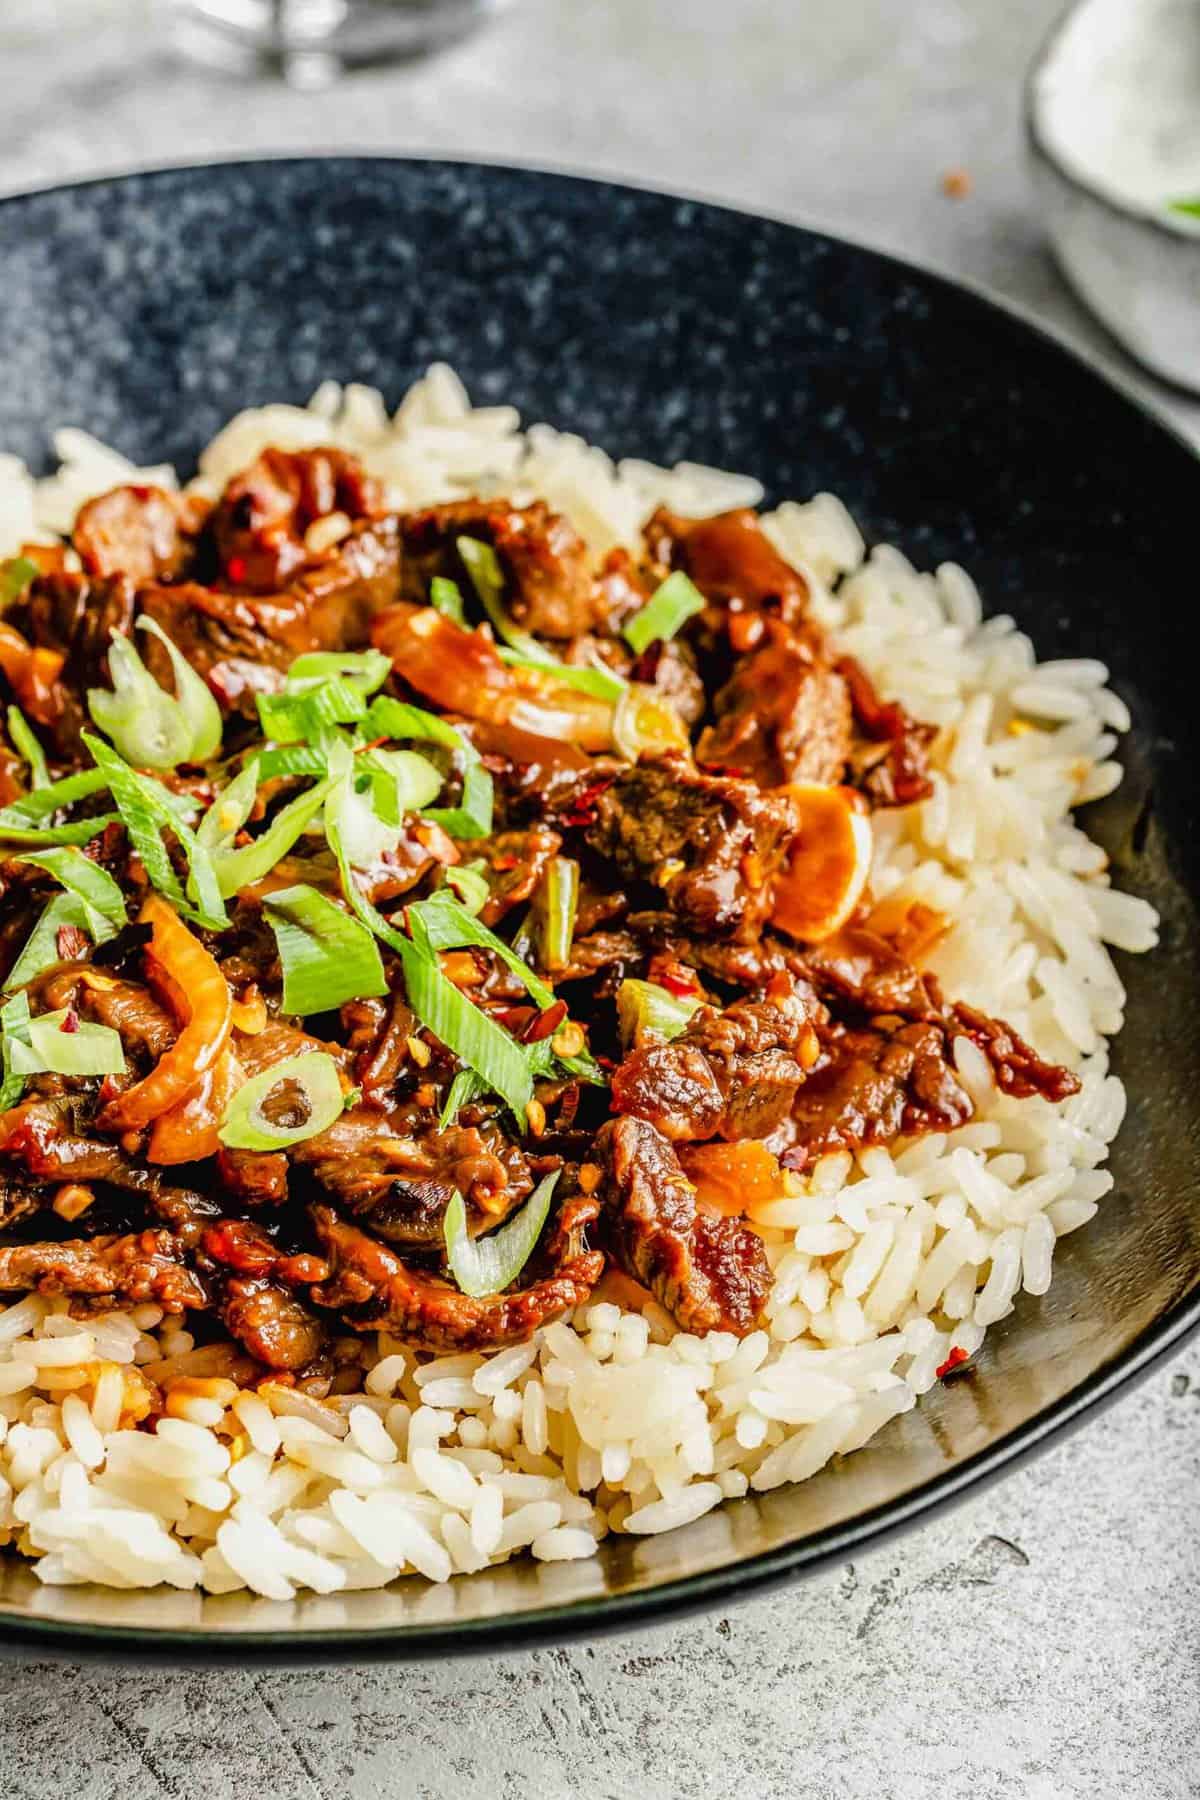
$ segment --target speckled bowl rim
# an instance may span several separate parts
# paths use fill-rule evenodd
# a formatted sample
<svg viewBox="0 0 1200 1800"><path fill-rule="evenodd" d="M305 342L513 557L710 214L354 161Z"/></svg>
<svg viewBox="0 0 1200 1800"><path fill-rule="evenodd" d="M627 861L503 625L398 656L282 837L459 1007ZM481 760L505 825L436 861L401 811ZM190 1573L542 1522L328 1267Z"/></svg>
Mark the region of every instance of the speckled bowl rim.
<svg viewBox="0 0 1200 1800"><path fill-rule="evenodd" d="M239 1631L232 1635L190 1627L153 1628L49 1620L7 1613L0 1617L0 1656L27 1653L132 1664L168 1656L174 1664L276 1666L359 1664L514 1651L657 1624L763 1592L885 1543L1030 1460L1121 1396L1200 1330L1200 1286L1161 1314L1110 1362L996 1443L956 1464L910 1493L868 1509L843 1524L825 1527L791 1544L647 1589L446 1625L403 1624L367 1631L352 1626ZM716 201L697 193L590 175L566 168L473 156L422 155L386 156L345 148L313 154L187 160L37 187L0 197L0 211L40 194L114 186L131 177L145 182L181 172L280 163L309 166L340 157L373 164L483 167L532 176L548 174L602 192L630 190L681 199L751 220L764 218L809 235L829 238L863 252L894 272L969 299L980 311L1016 322L1055 355L1113 389L1154 429L1195 459L1196 451L1182 433L1147 406L1130 384L1069 344L1025 310L968 280L957 279L818 224Z"/></svg>
<svg viewBox="0 0 1200 1800"><path fill-rule="evenodd" d="M1086 197L1120 221L1145 228L1158 238L1194 256L1200 269L1200 233L1173 222L1168 214L1161 214L1145 207L1121 201L1109 191L1085 177L1065 161L1047 139L1042 121L1039 90L1042 78L1056 57L1062 40L1076 15L1092 4L1095 0L1071 0L1048 29L1027 72L1023 86L1022 114L1027 146L1033 155L1044 162L1070 188Z"/></svg>

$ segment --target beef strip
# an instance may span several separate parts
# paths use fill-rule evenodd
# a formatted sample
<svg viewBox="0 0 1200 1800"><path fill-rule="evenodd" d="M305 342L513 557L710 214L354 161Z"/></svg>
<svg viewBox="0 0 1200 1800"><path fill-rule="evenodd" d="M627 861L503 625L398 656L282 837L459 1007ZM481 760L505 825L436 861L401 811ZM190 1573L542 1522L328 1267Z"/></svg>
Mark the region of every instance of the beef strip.
<svg viewBox="0 0 1200 1800"><path fill-rule="evenodd" d="M84 1297L111 1296L133 1304L153 1302L172 1314L209 1305L209 1296L196 1274L183 1265L183 1247L166 1230L145 1230L125 1235L100 1235L87 1240L0 1246L0 1292L35 1290L44 1294Z"/></svg>
<svg viewBox="0 0 1200 1800"><path fill-rule="evenodd" d="M740 658L729 681L717 692L713 704L715 720L700 736L696 752L699 763L741 773L768 788L791 782L840 783L851 751L853 721L847 681L822 655L811 639L772 621L761 644Z"/></svg>
<svg viewBox="0 0 1200 1800"><path fill-rule="evenodd" d="M473 1299L431 1272L408 1266L395 1252L323 1206L314 1206L310 1211L315 1232L334 1271L330 1281L312 1289L316 1304L337 1309L355 1330L387 1330L402 1339L439 1351L491 1350L527 1340L540 1327L585 1301L603 1270L604 1255L592 1250L567 1255L557 1268L525 1289Z"/></svg>
<svg viewBox="0 0 1200 1800"><path fill-rule="evenodd" d="M692 520L660 508L648 522L644 534L651 557L659 564L683 569L711 604L704 622L711 628L726 627L741 614L745 626L731 628L736 648L750 649L763 631L763 614L773 614L792 624L804 620L809 592L804 577L781 557L764 533L758 515L750 508L741 508L711 517Z"/></svg>
<svg viewBox="0 0 1200 1800"><path fill-rule="evenodd" d="M48 731L54 753L63 761L81 755L81 732L91 724L85 700L89 687L108 687L108 647L113 634L128 635L132 628L135 605L135 584L128 575L118 572L103 578L66 572L41 575L32 583L22 606L13 609L12 620L38 649L52 652L63 658L60 671L50 686L20 695L25 710L34 721Z"/></svg>
<svg viewBox="0 0 1200 1800"><path fill-rule="evenodd" d="M260 1362L273 1370L296 1371L313 1362L327 1341L328 1327L298 1297L277 1283L262 1277L232 1277L221 1285L217 1311L228 1331Z"/></svg>
<svg viewBox="0 0 1200 1800"><path fill-rule="evenodd" d="M1052 1103L1058 1103L1080 1092L1080 1081L1069 1069L1045 1061L1004 1021L996 1020L961 1001L950 1007L949 1019L954 1029L970 1039L988 1058L997 1084L1003 1092L1020 1099L1039 1095Z"/></svg>
<svg viewBox="0 0 1200 1800"><path fill-rule="evenodd" d="M788 1115L798 1088L819 1053L814 1021L821 1013L811 989L783 977L776 983L777 993L762 1001L738 1001L723 1012L702 1006L682 1034L671 1041L648 1041L630 1052L612 1075L613 1109L651 1122L668 1140L767 1138Z"/></svg>
<svg viewBox="0 0 1200 1800"><path fill-rule="evenodd" d="M532 826L520 831L506 831L487 839L471 841L471 855L483 859L490 892L480 914L481 922L493 928L513 909L528 902L534 894L548 865L561 849L562 837L546 826Z"/></svg>
<svg viewBox="0 0 1200 1800"><path fill-rule="evenodd" d="M753 1329L770 1286L771 1270L760 1238L741 1221L702 1213L671 1144L647 1121L628 1117L609 1121L597 1136L595 1152L604 1172L603 1193L606 1242L620 1268L650 1289L683 1330L702 1334L718 1329L743 1336Z"/></svg>
<svg viewBox="0 0 1200 1800"><path fill-rule="evenodd" d="M533 1183L524 1153L493 1124L482 1127L453 1125L441 1132L415 1117L360 1106L343 1115L332 1127L295 1148L292 1160L311 1171L313 1178L344 1207L387 1241L409 1248L442 1248L444 1213L455 1190L463 1195L471 1228L481 1229L499 1222L531 1192Z"/></svg>
<svg viewBox="0 0 1200 1800"><path fill-rule="evenodd" d="M51 1182L121 1181L126 1169L126 1159L120 1147L109 1139L89 1136L79 1125L90 1125L90 1120L77 1120L77 1107L69 1095L48 1096L33 1094L0 1116L0 1153L37 1180Z"/></svg>
<svg viewBox="0 0 1200 1800"><path fill-rule="evenodd" d="M573 744L543 736L510 724L473 719L456 721L478 751L494 780L498 826L511 830L549 816L578 790L581 781L593 777L593 758Z"/></svg>
<svg viewBox="0 0 1200 1800"><path fill-rule="evenodd" d="M684 931L748 941L756 939L771 907L771 879L783 862L796 825L787 797L763 792L753 782L699 773L682 755L666 755L623 768L595 800L595 819L586 832L591 847L613 862L619 875L658 886Z"/></svg>
<svg viewBox="0 0 1200 1800"><path fill-rule="evenodd" d="M863 927L848 927L797 959L819 994L838 1015L859 1023L880 1015L894 1015L908 1022L936 1024L948 1040L958 1033L970 1039L987 1056L1000 1089L1023 1099L1038 1094L1056 1104L1079 1091L1079 1080L1070 1070L1043 1060L1010 1025L962 1002L947 1006L935 975L918 970L884 938Z"/></svg>
<svg viewBox="0 0 1200 1800"><path fill-rule="evenodd" d="M907 1022L897 1017L882 1017L865 1027L836 1026L823 1035L823 1057L798 1093L792 1113L791 1142L782 1159L788 1168L805 1169L828 1151L889 1143L898 1137L952 1129L971 1120L974 1105L952 1067L945 1031L935 1024Z"/></svg>
<svg viewBox="0 0 1200 1800"><path fill-rule="evenodd" d="M369 621L394 598L399 576L399 533L394 519L361 521L327 558L303 568L286 588L270 593L229 592L192 583L146 587L138 597L143 612L156 620L191 665L203 675L223 709L255 716L254 694L278 689L292 660L305 652L360 648L367 642ZM165 686L169 681L169 664L163 646L151 642L144 647L148 665Z"/></svg>
<svg viewBox="0 0 1200 1800"><path fill-rule="evenodd" d="M594 569L586 546L570 524L540 501L518 508L508 501L468 499L407 514L402 521L405 558L404 591L409 600L425 602L433 576L442 575L456 579L466 594L473 592L455 545L459 535L483 540L493 547L507 578L506 604L513 618L527 631L552 639L573 639L607 622L615 597Z"/></svg>
<svg viewBox="0 0 1200 1800"><path fill-rule="evenodd" d="M375 517L382 511L382 490L356 457L335 447L295 451L268 447L253 464L230 480L212 516L212 533L222 575L234 588L271 595L315 557L304 536L317 521L339 512L352 521Z"/></svg>
<svg viewBox="0 0 1200 1800"><path fill-rule="evenodd" d="M218 1311L227 1329L259 1361L276 1370L296 1370L312 1363L328 1338L326 1324L290 1289L329 1277L328 1264L309 1253L291 1254L281 1249L267 1233L251 1222L223 1219L207 1227L202 1240L204 1265L213 1271Z"/></svg>
<svg viewBox="0 0 1200 1800"><path fill-rule="evenodd" d="M854 658L842 657L835 666L847 685L857 731L857 742L850 759L855 782L876 806L908 805L926 798L933 791L928 777L929 754L937 728L916 721L900 703L883 701L863 668Z"/></svg>
<svg viewBox="0 0 1200 1800"><path fill-rule="evenodd" d="M118 487L84 504L78 513L71 538L88 577L128 577L135 583L177 579L187 570L195 555L197 538L209 511L209 502L198 496L171 492L155 486L131 485Z"/></svg>

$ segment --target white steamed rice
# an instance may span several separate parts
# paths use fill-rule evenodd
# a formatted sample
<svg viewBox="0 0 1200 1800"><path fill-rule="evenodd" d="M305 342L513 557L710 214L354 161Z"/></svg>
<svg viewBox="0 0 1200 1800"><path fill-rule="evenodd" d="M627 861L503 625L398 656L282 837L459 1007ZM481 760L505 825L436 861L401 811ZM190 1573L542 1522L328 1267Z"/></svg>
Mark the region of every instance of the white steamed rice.
<svg viewBox="0 0 1200 1800"><path fill-rule="evenodd" d="M894 547L866 548L842 503L824 495L780 507L766 523L776 546L809 577L819 618L891 695L939 727L934 795L919 807L875 814L874 894L919 900L955 920L929 961L949 992L1008 1019L1045 1054L1078 1070L1083 1091L1061 1106L999 1095L981 1052L959 1038L955 1060L979 1110L968 1127L888 1150L830 1155L753 1213L775 1273L763 1327L746 1338L681 1334L653 1301L638 1312L602 1296L517 1349L422 1360L384 1334L366 1341L363 1389L319 1403L277 1384L240 1392L179 1322L146 1305L82 1322L61 1301L30 1295L0 1313L0 1542L31 1558L45 1583L253 1590L272 1599L382 1585L404 1571L439 1582L528 1550L543 1562L587 1557L605 1534L666 1532L735 1497L806 1478L913 1406L955 1350L970 1356L1023 1292L1047 1291L1057 1239L1089 1221L1112 1182L1102 1165L1125 1112L1124 1088L1108 1071L1107 1039L1120 1029L1125 995L1106 946L1144 952L1157 942L1153 909L1111 886L1103 852L1072 822L1071 807L1111 792L1121 777L1113 752L1130 716L1094 659L1037 663L1032 642L1004 615L984 620L972 580L955 564L919 574ZM756 481L688 464L669 471L607 455L543 425L522 433L512 407L473 408L453 372L436 365L390 417L373 389L324 383L307 409L273 405L239 414L203 453L197 486L211 494L264 447L338 443L360 454L402 507L487 491L541 496L570 516L598 552L629 542L655 503L698 514L760 500ZM76 429L57 433L58 474L36 482L14 458L0 457L0 553L68 531L83 500L136 474L125 460ZM169 1398L154 1432L135 1428L147 1408L146 1364ZM154 468L135 478L175 484L174 471Z"/></svg>

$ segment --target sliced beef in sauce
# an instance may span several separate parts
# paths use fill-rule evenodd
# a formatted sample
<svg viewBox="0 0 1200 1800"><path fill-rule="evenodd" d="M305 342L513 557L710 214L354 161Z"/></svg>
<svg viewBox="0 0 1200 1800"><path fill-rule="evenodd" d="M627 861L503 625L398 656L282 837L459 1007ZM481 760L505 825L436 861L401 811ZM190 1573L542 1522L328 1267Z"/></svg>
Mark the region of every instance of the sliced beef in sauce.
<svg viewBox="0 0 1200 1800"><path fill-rule="evenodd" d="M711 605L705 623L714 629L727 628L735 648L750 649L758 642L765 626L764 614L776 615L786 623L801 623L807 610L808 588L804 577L781 557L764 532L757 514L750 508L740 508L710 518L690 519L661 509L652 516L644 531L651 557L659 564L684 570Z"/></svg>
<svg viewBox="0 0 1200 1800"><path fill-rule="evenodd" d="M71 538L88 577L126 576L136 584L178 578L187 571L195 556L197 540L209 512L209 502L195 495L182 494L147 485L129 485L116 488L85 503L75 521Z"/></svg>
<svg viewBox="0 0 1200 1800"><path fill-rule="evenodd" d="M152 1301L169 1313L207 1306L208 1296L197 1275L183 1264L184 1248L167 1231L149 1229L125 1235L101 1235L85 1240L0 1246L0 1292L35 1290L44 1294L85 1298L112 1297L134 1305Z"/></svg>
<svg viewBox="0 0 1200 1800"><path fill-rule="evenodd" d="M787 797L762 791L754 782L699 773L683 756L669 755L623 768L595 800L595 819L586 833L592 848L612 861L619 875L656 886L686 932L753 941L771 909L771 879L781 865L796 827Z"/></svg>
<svg viewBox="0 0 1200 1800"><path fill-rule="evenodd" d="M483 923L493 928L514 909L530 901L538 887L549 864L563 846L560 834L545 826L532 826L524 830L503 832L484 840L473 841L470 846L473 856L482 859L490 893L479 915Z"/></svg>
<svg viewBox="0 0 1200 1800"><path fill-rule="evenodd" d="M436 506L404 516L405 595L414 601L425 602L433 576L444 575L465 583L465 572L455 544L460 535L483 540L494 549L509 583L505 601L512 617L529 632L555 640L573 639L606 623L615 596L593 569L591 555L571 524L540 501L519 508L502 499L487 501L473 499ZM472 592L467 581L463 592Z"/></svg>
<svg viewBox="0 0 1200 1800"><path fill-rule="evenodd" d="M604 1172L602 1188L606 1242L619 1267L650 1290L684 1330L700 1334L719 1329L743 1336L753 1329L770 1286L771 1271L761 1240L740 1221L699 1212L694 1192L671 1145L650 1122L630 1117L612 1120L600 1130L595 1151Z"/></svg>
<svg viewBox="0 0 1200 1800"><path fill-rule="evenodd" d="M321 1306L335 1308L350 1326L362 1330L386 1329L403 1339L439 1351L492 1349L527 1340L535 1330L585 1301L602 1272L604 1259L600 1251L574 1251L570 1243L559 1266L525 1289L479 1298L470 1297L436 1274L406 1263L392 1250L336 1214L330 1207L314 1206L311 1216L318 1240L334 1271L330 1280L313 1290L313 1299Z"/></svg>
<svg viewBox="0 0 1200 1800"><path fill-rule="evenodd" d="M1080 1081L1070 1070L1042 1059L1012 1027L960 1001L950 1008L948 1018L953 1029L973 1042L987 1056L999 1089L1019 1099L1039 1095L1054 1104L1080 1092Z"/></svg>
<svg viewBox="0 0 1200 1800"><path fill-rule="evenodd" d="M800 1088L792 1113L789 1146L782 1159L789 1168L806 1170L825 1152L891 1142L898 1136L948 1130L966 1123L973 1117L974 1105L953 1068L945 1032L937 1025L908 1022L892 1016L862 1027L836 1026L822 1036L822 1059Z"/></svg>
<svg viewBox="0 0 1200 1800"><path fill-rule="evenodd" d="M128 635L132 629L135 607L134 580L122 573L94 578L65 571L41 576L33 582L23 603L9 617L25 634L37 652L47 652L63 660L53 679L17 687L17 697L30 719L48 730L53 751L62 760L81 755L81 732L91 724L86 701L88 688L109 686L108 647L113 634Z"/></svg>
<svg viewBox="0 0 1200 1800"><path fill-rule="evenodd" d="M900 703L882 701L866 671L854 658L842 657L836 665L849 690L858 740L850 758L854 781L876 806L906 805L923 800L933 791L928 776L929 755L937 728L916 721Z"/></svg>
<svg viewBox="0 0 1200 1800"><path fill-rule="evenodd" d="M254 693L278 689L294 658L307 652L362 647L368 640L369 621L394 598L399 575L399 539L394 519L360 523L326 558L303 569L287 587L268 593L227 592L193 583L147 587L139 597L140 609L156 620L190 664L202 674L224 709L254 715ZM146 646L146 658L156 676L166 684L169 665L161 645Z"/></svg>
<svg viewBox="0 0 1200 1800"><path fill-rule="evenodd" d="M682 1034L671 1041L649 1041L629 1052L612 1076L613 1109L651 1122L669 1140L702 1140L718 1136L730 1140L768 1137L788 1115L806 1070L817 1060L818 1042L813 1022L822 1011L810 989L781 978L776 998L737 1002L722 1012L702 1006Z"/></svg>
<svg viewBox="0 0 1200 1800"><path fill-rule="evenodd" d="M315 1361L328 1337L328 1327L298 1297L276 1282L262 1277L232 1277L221 1285L217 1309L225 1328L260 1362L277 1371L296 1371Z"/></svg>
<svg viewBox="0 0 1200 1800"><path fill-rule="evenodd" d="M528 1196L533 1186L524 1152L492 1124L483 1127L455 1125L439 1132L414 1115L390 1115L361 1105L294 1151L294 1160L346 1210L363 1220L380 1236L397 1245L441 1250L445 1210L455 1190L463 1195L472 1229L491 1228Z"/></svg>
<svg viewBox="0 0 1200 1800"><path fill-rule="evenodd" d="M837 783L842 780L852 743L852 713L846 680L805 637L772 621L761 644L740 658L729 681L717 692L713 704L715 720L700 736L696 752L699 763L741 773L768 788L791 782Z"/></svg>
<svg viewBox="0 0 1200 1800"><path fill-rule="evenodd" d="M212 516L212 532L221 575L232 587L269 595L288 583L300 569L332 548L340 539L320 534L319 523L337 515L351 522L376 517L382 510L382 490L356 457L334 447L297 451L267 448L251 466L230 480Z"/></svg>

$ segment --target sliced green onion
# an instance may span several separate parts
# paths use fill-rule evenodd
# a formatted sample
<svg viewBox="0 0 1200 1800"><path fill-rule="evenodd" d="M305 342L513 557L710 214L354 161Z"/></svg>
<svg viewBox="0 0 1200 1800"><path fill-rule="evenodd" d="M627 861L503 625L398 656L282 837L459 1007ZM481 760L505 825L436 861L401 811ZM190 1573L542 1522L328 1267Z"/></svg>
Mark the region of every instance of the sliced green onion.
<svg viewBox="0 0 1200 1800"><path fill-rule="evenodd" d="M614 747L628 760L636 763L642 753L656 754L663 751L686 749L689 741L686 729L678 714L656 695L653 689L643 684L630 683L614 708L612 734Z"/></svg>
<svg viewBox="0 0 1200 1800"><path fill-rule="evenodd" d="M79 848L61 847L25 854L16 860L44 870L95 913L106 929L98 943L114 936L127 922L125 897L120 886L106 870L85 856Z"/></svg>
<svg viewBox="0 0 1200 1800"><path fill-rule="evenodd" d="M491 1017L472 1003L442 972L434 955L423 954L410 943L402 954L408 1000L424 1027L506 1101L521 1124L525 1124L525 1110L533 1096L532 1077L521 1048Z"/></svg>
<svg viewBox="0 0 1200 1800"><path fill-rule="evenodd" d="M531 634L523 630L513 621L503 603L504 574L493 547L482 540L463 535L456 538L456 548L489 621L503 642L535 660L551 657Z"/></svg>
<svg viewBox="0 0 1200 1800"><path fill-rule="evenodd" d="M391 671L391 659L381 651L370 649L362 652L342 651L304 653L289 666L286 678L287 691L294 694L303 693L330 677L340 677L366 697L371 695L384 683Z"/></svg>
<svg viewBox="0 0 1200 1800"><path fill-rule="evenodd" d="M685 1029L692 1016L702 1003L702 999L675 995L656 983L627 977L620 985L617 995L618 1016L622 1041L626 1046L638 1042L646 1032L667 1039L674 1039Z"/></svg>
<svg viewBox="0 0 1200 1800"><path fill-rule="evenodd" d="M510 946L476 918L445 889L439 889L426 901L415 903L407 908L407 918L415 937L419 928L434 951L449 950L469 946L479 947L495 954L525 986L531 997L542 1010L554 1004L554 992Z"/></svg>
<svg viewBox="0 0 1200 1800"><path fill-rule="evenodd" d="M56 896L46 905L3 984L5 991L25 987L46 970L61 961L58 945L58 933L65 927L73 927L85 933L97 944L112 934L105 921L97 916L76 894L65 892Z"/></svg>
<svg viewBox="0 0 1200 1800"><path fill-rule="evenodd" d="M492 827L494 793L492 777L483 767L476 749L463 734L438 716L418 707L386 697L379 697L373 702L363 726L367 738L382 737L431 742L453 749L463 760L463 790L457 806L448 808L426 808L426 816L454 837L473 838L488 836Z"/></svg>
<svg viewBox="0 0 1200 1800"><path fill-rule="evenodd" d="M509 666L533 673L552 677L557 682L605 701L615 704L626 690L627 682L613 671L599 664L579 666L565 663L547 653L534 657L524 652L503 647L497 652L502 661Z"/></svg>
<svg viewBox="0 0 1200 1800"><path fill-rule="evenodd" d="M81 799L90 797L105 788L106 783L102 772L92 768L39 787L15 800L0 812L0 819L11 818L14 824L19 822L26 827L40 822Z"/></svg>
<svg viewBox="0 0 1200 1800"><path fill-rule="evenodd" d="M359 757L359 764L390 777L394 789L397 820L407 813L420 811L429 806L444 784L444 777L428 758L415 751L377 749Z"/></svg>
<svg viewBox="0 0 1200 1800"><path fill-rule="evenodd" d="M17 556L0 563L0 612L16 601L40 572L36 564L27 557Z"/></svg>
<svg viewBox="0 0 1200 1800"><path fill-rule="evenodd" d="M444 1131L457 1117L462 1108L488 1092L487 1084L474 1069L462 1068L456 1073L448 1091L439 1119L439 1131Z"/></svg>
<svg viewBox="0 0 1200 1800"><path fill-rule="evenodd" d="M572 858L554 857L548 864L544 872L535 902L534 913L542 966L552 973L565 968L569 962L578 904L580 872L578 863Z"/></svg>
<svg viewBox="0 0 1200 1800"><path fill-rule="evenodd" d="M453 888L465 910L473 916L477 916L490 897L490 889L481 862L447 867L444 876L446 885Z"/></svg>
<svg viewBox="0 0 1200 1800"><path fill-rule="evenodd" d="M180 695L172 695L154 679L130 638L114 632L109 643L108 658L112 690L88 689L86 702L93 720L131 765L159 770L173 769L182 763L202 761L213 754L220 741L220 714L205 684L183 660L162 631L152 620L138 621L162 640L169 651Z"/></svg>
<svg viewBox="0 0 1200 1800"><path fill-rule="evenodd" d="M473 750L458 730L439 716L415 705L380 695L373 700L362 729L368 739L384 738L438 743L461 752Z"/></svg>
<svg viewBox="0 0 1200 1800"><path fill-rule="evenodd" d="M419 918L413 940L396 931L367 899L356 882L343 838L342 817L353 788L353 773L348 753L332 760L334 786L325 809L326 837L337 860L344 896L366 926L401 957L409 1002L421 1023L463 1063L476 1071L488 1089L500 1094L523 1124L525 1108L532 1097L532 1076L519 1045L492 1019L478 1008L441 972L435 948Z"/></svg>
<svg viewBox="0 0 1200 1800"><path fill-rule="evenodd" d="M493 778L473 753L464 770L462 793L457 806L444 808L426 808L425 816L442 827L452 837L468 840L487 837L492 829L494 794Z"/></svg>
<svg viewBox="0 0 1200 1800"><path fill-rule="evenodd" d="M666 578L647 602L623 625L622 634L636 655L640 656L653 641L660 639L666 641L674 637L686 621L704 608L705 603L702 595L686 574L677 570Z"/></svg>
<svg viewBox="0 0 1200 1800"><path fill-rule="evenodd" d="M293 1016L332 1011L345 1001L383 996L389 990L375 938L360 921L315 888L301 884L270 894L263 905L275 935L283 971L282 1012Z"/></svg>
<svg viewBox="0 0 1200 1800"><path fill-rule="evenodd" d="M258 758L252 758L232 781L221 790L203 816L196 830L197 841L214 856L232 849L235 838L248 819L255 803L260 777L260 763Z"/></svg>
<svg viewBox="0 0 1200 1800"><path fill-rule="evenodd" d="M164 647L170 661L175 684L175 700L191 730L191 745L185 760L191 763L205 763L218 753L222 740L223 727L221 714L216 700L203 679L189 664L163 629L154 619L144 615L137 621L137 628L151 633Z"/></svg>
<svg viewBox="0 0 1200 1800"><path fill-rule="evenodd" d="M14 807L0 811L0 841L30 846L47 846L71 844L82 845L90 842L119 817L118 813L109 813L58 826L40 827L30 826Z"/></svg>
<svg viewBox="0 0 1200 1800"><path fill-rule="evenodd" d="M1184 216L1200 219L1200 197L1179 199L1168 202L1168 210L1175 212Z"/></svg>
<svg viewBox="0 0 1200 1800"><path fill-rule="evenodd" d="M180 814L179 797L168 792L161 783L132 769L110 746L86 731L82 740L104 777L130 838L152 885L184 916L213 929L224 929L229 923L210 855ZM174 833L189 865L189 891L194 897L194 904L189 900L175 871L161 834L165 828Z"/></svg>
<svg viewBox="0 0 1200 1800"><path fill-rule="evenodd" d="M18 992L0 1008L0 1048L2 1052L3 1078L0 1082L0 1113L6 1112L20 1100L26 1086L26 1078L14 1065L13 1056L19 1047L27 1047L29 1042L30 1012L27 994Z"/></svg>
<svg viewBox="0 0 1200 1800"><path fill-rule="evenodd" d="M510 666L553 676L566 685L615 704L626 685L620 676L600 665L581 667L566 664L530 633L517 625L503 605L504 573L492 547L480 540L462 535L456 539L456 547L493 629L506 647L499 651L502 660Z"/></svg>
<svg viewBox="0 0 1200 1800"><path fill-rule="evenodd" d="M12 1042L10 1065L15 1072L26 1076L46 1072L79 1077L123 1073L127 1066L119 1033L111 1027L80 1019L71 1009L62 1008L31 1020L26 1031Z"/></svg>
<svg viewBox="0 0 1200 1800"><path fill-rule="evenodd" d="M47 788L51 782L44 750L20 708L14 704L9 706L7 717L10 738L18 753L29 766L31 789L36 790Z"/></svg>
<svg viewBox="0 0 1200 1800"><path fill-rule="evenodd" d="M264 782L275 779L307 776L314 779L321 779L326 774L328 763L328 746L320 749L303 743L268 747L258 752L259 781Z"/></svg>
<svg viewBox="0 0 1200 1800"><path fill-rule="evenodd" d="M465 1205L461 1194L455 1189L444 1217L444 1232L448 1265L462 1293L474 1298L501 1293L517 1279L532 1254L541 1234L561 1170L555 1169L540 1182L522 1208L503 1225L489 1234L473 1238L468 1234Z"/></svg>
<svg viewBox="0 0 1200 1800"><path fill-rule="evenodd" d="M239 848L219 851L213 857L217 885L222 898L227 898L266 876L292 847L320 812L330 792L332 783L327 779L298 796L281 809L264 832L250 843Z"/></svg>
<svg viewBox="0 0 1200 1800"><path fill-rule="evenodd" d="M456 581L440 576L432 578L430 593L430 602L435 610L461 627L466 627L465 609L462 593Z"/></svg>
<svg viewBox="0 0 1200 1800"><path fill-rule="evenodd" d="M326 1052L314 1051L295 1056L269 1067L238 1090L230 1104L218 1134L222 1143L231 1148L264 1151L283 1149L309 1139L324 1130L340 1116L345 1106L337 1066ZM285 1082L298 1088L308 1111L303 1122L293 1126L276 1125L263 1110L267 1098Z"/></svg>
<svg viewBox="0 0 1200 1800"><path fill-rule="evenodd" d="M325 733L335 725L359 722L367 716L367 702L362 690L339 676L333 676L300 693L257 693L256 702L263 736L275 743L286 744L295 742L320 743Z"/></svg>

